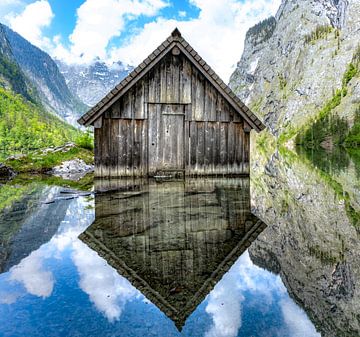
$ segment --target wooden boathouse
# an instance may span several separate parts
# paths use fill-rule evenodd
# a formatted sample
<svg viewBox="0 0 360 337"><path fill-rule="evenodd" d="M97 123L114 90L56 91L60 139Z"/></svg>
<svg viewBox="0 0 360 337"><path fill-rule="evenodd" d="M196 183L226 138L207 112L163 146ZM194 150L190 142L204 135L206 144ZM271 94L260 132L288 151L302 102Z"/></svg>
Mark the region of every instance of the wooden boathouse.
<svg viewBox="0 0 360 337"><path fill-rule="evenodd" d="M95 220L78 238L85 243L121 275L125 278L174 322L177 328L181 330L186 320L237 260L267 226L251 212L250 193L250 177L232 178L215 178L204 179L190 178L183 181L164 182L160 184L153 182L148 183L146 179L98 179L95 183L96 190L107 192L95 194Z"/></svg>
<svg viewBox="0 0 360 337"><path fill-rule="evenodd" d="M215 73L181 35L177 28L165 41L96 105L77 121L83 126L94 126L95 140L95 177L153 176L160 174L205 175L226 175L249 174L250 131L254 129L259 132L266 127Z"/></svg>

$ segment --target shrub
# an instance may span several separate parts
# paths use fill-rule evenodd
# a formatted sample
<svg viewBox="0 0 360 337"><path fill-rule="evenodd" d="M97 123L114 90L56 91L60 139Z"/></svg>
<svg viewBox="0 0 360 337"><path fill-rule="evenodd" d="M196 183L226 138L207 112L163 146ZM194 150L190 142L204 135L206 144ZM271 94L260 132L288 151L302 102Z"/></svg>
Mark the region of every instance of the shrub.
<svg viewBox="0 0 360 337"><path fill-rule="evenodd" d="M82 148L92 150L94 149L94 139L90 131L85 131L87 132L82 133L77 137L75 141L76 145Z"/></svg>
<svg viewBox="0 0 360 337"><path fill-rule="evenodd" d="M304 40L305 44L308 44L314 42L319 39L326 38L327 36L333 29L331 26L327 25L320 25L316 27L315 30L310 33L306 35L305 34Z"/></svg>

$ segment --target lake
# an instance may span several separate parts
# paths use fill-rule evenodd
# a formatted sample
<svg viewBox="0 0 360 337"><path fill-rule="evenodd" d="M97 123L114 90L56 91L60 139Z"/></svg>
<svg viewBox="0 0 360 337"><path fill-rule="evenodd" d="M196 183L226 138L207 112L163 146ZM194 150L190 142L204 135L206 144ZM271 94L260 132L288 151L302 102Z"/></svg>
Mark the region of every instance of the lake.
<svg viewBox="0 0 360 337"><path fill-rule="evenodd" d="M88 177L78 183L69 183L60 179L19 177L0 187L0 336L204 336L209 337L262 336L301 337L324 336L329 337L360 336L360 161L357 153L305 151L293 152L281 148L272 154L256 153L252 159L251 178L191 178L184 180L98 180L94 182Z"/></svg>

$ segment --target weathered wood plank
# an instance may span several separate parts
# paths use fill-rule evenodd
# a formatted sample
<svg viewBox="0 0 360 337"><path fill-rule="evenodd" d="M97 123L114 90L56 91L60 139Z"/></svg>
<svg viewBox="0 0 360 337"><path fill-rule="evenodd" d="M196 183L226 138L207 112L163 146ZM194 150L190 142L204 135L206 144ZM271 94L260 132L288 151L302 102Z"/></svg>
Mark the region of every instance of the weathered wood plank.
<svg viewBox="0 0 360 337"><path fill-rule="evenodd" d="M228 126L228 173L231 174L235 174L236 172L236 167L234 166L235 160L235 147L236 141L235 137L234 123L232 122L230 122Z"/></svg>
<svg viewBox="0 0 360 337"><path fill-rule="evenodd" d="M140 81L135 85L134 90L134 111L133 115L135 119L144 119L145 117L144 104L145 93L144 86L144 81Z"/></svg>
<svg viewBox="0 0 360 337"><path fill-rule="evenodd" d="M205 104L205 111L206 121L208 121L212 122L216 121L216 93L213 87L209 82L205 82L205 98L204 96Z"/></svg>
<svg viewBox="0 0 360 337"><path fill-rule="evenodd" d="M134 140L133 142L134 125L133 127L134 120L124 120L124 129L125 127L124 134L127 136L123 137L126 139L126 176L132 176L133 174L133 157L134 153L133 150L133 146ZM128 131L126 133L125 129L126 130Z"/></svg>
<svg viewBox="0 0 360 337"><path fill-rule="evenodd" d="M132 90L129 90L129 92L121 98L120 102L121 116L122 119L128 119L132 118L133 111L132 110Z"/></svg>
<svg viewBox="0 0 360 337"><path fill-rule="evenodd" d="M112 141L112 137L109 137L110 131L111 120L106 118L104 120L104 124L102 129L103 133L103 137L102 138L103 144L102 148L103 154L102 158L103 162L102 175L106 177L110 177L110 145Z"/></svg>
<svg viewBox="0 0 360 337"><path fill-rule="evenodd" d="M148 73L148 82L147 80L148 89L147 91L148 99L144 101L146 102L155 102L156 100L156 88L158 84L158 83L155 82L155 73L157 69L157 68L153 69Z"/></svg>
<svg viewBox="0 0 360 337"><path fill-rule="evenodd" d="M142 126L141 131L141 175L144 176L148 175L148 160L149 162L148 155L148 122L149 121L145 120L141 122Z"/></svg>
<svg viewBox="0 0 360 337"><path fill-rule="evenodd" d="M126 129L125 120L121 120L119 123L118 128L119 128L118 135L119 150L118 157L118 175L119 177L124 176L126 176L126 156L127 150L126 145L127 147L126 139L127 135L126 137L127 130Z"/></svg>
<svg viewBox="0 0 360 337"><path fill-rule="evenodd" d="M119 119L110 119L109 130L109 147L110 151L109 154L110 156L109 161L110 159L109 175L112 177L117 177L118 175L118 162L119 144L119 140L118 136L119 132Z"/></svg>
<svg viewBox="0 0 360 337"><path fill-rule="evenodd" d="M244 173L249 173L250 171L249 165L250 159L250 133L245 133L244 131L244 155L243 159L244 165L243 169Z"/></svg>
<svg viewBox="0 0 360 337"><path fill-rule="evenodd" d="M205 173L204 172L204 166L205 146L205 122L196 122L197 126L197 153L196 158L197 164L196 162L197 170L197 174Z"/></svg>
<svg viewBox="0 0 360 337"><path fill-rule="evenodd" d="M194 173L195 173L196 169L197 157L197 150L196 152L197 144L197 126L195 121L191 121L193 122L190 122L190 158L191 172Z"/></svg>
<svg viewBox="0 0 360 337"><path fill-rule="evenodd" d="M212 156L213 144L214 137L213 132L212 122L205 122L205 149L204 162L204 166L208 174L212 174L214 168L213 165L213 160Z"/></svg>
<svg viewBox="0 0 360 337"><path fill-rule="evenodd" d="M170 53L166 57L128 91L125 95L115 102L102 122L97 124L95 147L96 175L107 176L146 175L150 172L154 173L161 168L185 169L186 174L200 175L205 174L226 174L247 173L249 169L250 134L244 131L243 119L215 88L183 55L174 55Z"/></svg>
<svg viewBox="0 0 360 337"><path fill-rule="evenodd" d="M95 128L94 131L94 162L95 166L94 173L95 177L100 177L101 175L101 168L102 160L101 156L102 154L101 143L102 137L101 139L101 134L102 130L99 128Z"/></svg>
<svg viewBox="0 0 360 337"><path fill-rule="evenodd" d="M161 63L159 67L160 69L160 99L157 101L155 102L159 103L163 103L167 102L167 85L168 87L167 78L167 68L168 64L166 61L166 59L164 59L162 63Z"/></svg>
<svg viewBox="0 0 360 337"><path fill-rule="evenodd" d="M114 118L119 118L121 117L120 108L120 101L118 100L119 101L115 102L111 108L111 111L110 118L116 119Z"/></svg>
<svg viewBox="0 0 360 337"><path fill-rule="evenodd" d="M142 120L134 120L133 125L133 172L134 176L140 176L142 172L141 164L142 138Z"/></svg>
<svg viewBox="0 0 360 337"><path fill-rule="evenodd" d="M235 157L235 164L239 172L243 172L242 162L243 158L243 134L242 125L239 123L234 123L236 139L236 143L235 148L236 146Z"/></svg>
<svg viewBox="0 0 360 337"><path fill-rule="evenodd" d="M192 70L191 65L188 60L186 60L183 56L182 59L182 65L180 73L180 103L190 104L191 102L191 92L192 84L191 86L192 76Z"/></svg>
<svg viewBox="0 0 360 337"><path fill-rule="evenodd" d="M188 121L184 121L184 164L185 174L188 175L190 174L190 122Z"/></svg>
<svg viewBox="0 0 360 337"><path fill-rule="evenodd" d="M192 97L193 119L197 121L204 121L204 85L205 81L203 77L199 76L199 72L194 72L196 73L192 73L192 94L191 92Z"/></svg>
<svg viewBox="0 0 360 337"><path fill-rule="evenodd" d="M220 172L222 174L227 174L228 158L227 138L228 136L228 123L222 123L224 122L220 123L220 163L221 167Z"/></svg>

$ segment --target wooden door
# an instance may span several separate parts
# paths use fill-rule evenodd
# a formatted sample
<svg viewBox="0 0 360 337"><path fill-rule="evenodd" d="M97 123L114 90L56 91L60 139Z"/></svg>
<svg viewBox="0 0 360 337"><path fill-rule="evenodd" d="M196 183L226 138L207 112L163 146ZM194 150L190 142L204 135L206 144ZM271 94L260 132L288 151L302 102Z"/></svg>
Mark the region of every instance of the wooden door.
<svg viewBox="0 0 360 337"><path fill-rule="evenodd" d="M185 162L184 157L184 105L172 104L148 104L148 119L149 123L148 134L148 145L149 175L153 176L157 174L173 172L174 173L184 173L184 166Z"/></svg>

